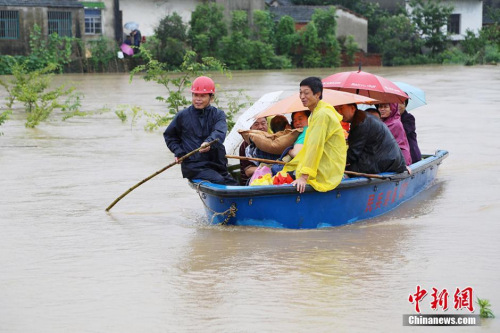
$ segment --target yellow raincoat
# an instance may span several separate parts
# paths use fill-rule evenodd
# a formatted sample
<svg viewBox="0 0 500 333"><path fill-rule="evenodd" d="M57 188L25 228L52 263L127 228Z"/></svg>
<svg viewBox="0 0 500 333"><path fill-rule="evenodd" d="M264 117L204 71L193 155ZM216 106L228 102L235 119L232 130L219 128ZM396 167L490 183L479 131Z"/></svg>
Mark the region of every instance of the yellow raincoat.
<svg viewBox="0 0 500 333"><path fill-rule="evenodd" d="M341 125L342 116L328 103L320 100L309 118L309 126L305 138L304 145L295 158L285 165L283 170L287 172L296 170L296 178L298 178L303 174L308 174L309 176L307 181L316 191L323 192L331 190L338 186L342 179L346 163L346 156L347 148L344 136L344 131Z"/></svg>

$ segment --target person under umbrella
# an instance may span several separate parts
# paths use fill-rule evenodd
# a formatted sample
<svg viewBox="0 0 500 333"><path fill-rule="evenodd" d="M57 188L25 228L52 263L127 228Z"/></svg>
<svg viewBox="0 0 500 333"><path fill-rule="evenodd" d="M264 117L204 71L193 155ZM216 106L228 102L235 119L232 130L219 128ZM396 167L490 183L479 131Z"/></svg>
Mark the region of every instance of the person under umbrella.
<svg viewBox="0 0 500 333"><path fill-rule="evenodd" d="M347 148L342 127L340 123L342 116L335 110L333 106L327 103L322 100L323 86L321 79L314 77L309 77L301 81L300 86L300 96L303 106L307 107L311 113L309 120L309 126L305 138L303 147L293 159L285 165L283 172L295 172L296 179L293 181L292 185L296 186L298 192L303 193L307 184L311 185L316 191L325 192L336 188L342 179L346 160L346 152Z"/></svg>
<svg viewBox="0 0 500 333"><path fill-rule="evenodd" d="M398 110L400 114L401 120L402 125L403 123L404 130L406 134L409 145L411 158L413 163L420 161L422 157L421 152L418 145L416 130L415 117L407 111L408 100L404 103L398 103Z"/></svg>
<svg viewBox="0 0 500 333"><path fill-rule="evenodd" d="M365 112L358 109L356 104L345 104L337 107L338 112L343 116L343 120L351 125L348 138L347 163L346 170L365 173L371 173L375 174L385 172L394 172L398 173L406 171L406 164L405 159L397 142L387 126L381 121Z"/></svg>
<svg viewBox="0 0 500 333"><path fill-rule="evenodd" d="M384 103L377 106L377 107L381 115L381 119L387 126L393 135L397 142L402 152L406 162L406 165L411 165L412 161L409 144L404 129L403 125L401 122L400 115L398 111L398 103Z"/></svg>

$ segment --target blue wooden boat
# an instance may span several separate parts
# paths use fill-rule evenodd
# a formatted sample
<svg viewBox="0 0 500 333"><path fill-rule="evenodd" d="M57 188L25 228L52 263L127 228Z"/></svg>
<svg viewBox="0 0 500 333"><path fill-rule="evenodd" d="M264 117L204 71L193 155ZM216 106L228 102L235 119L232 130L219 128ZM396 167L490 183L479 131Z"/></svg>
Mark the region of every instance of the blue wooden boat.
<svg viewBox="0 0 500 333"><path fill-rule="evenodd" d="M197 191L205 207L206 214L210 223L231 225L299 229L311 229L338 226L375 217L388 212L414 197L419 193L429 187L435 178L440 164L448 155L448 151L440 150L433 155L425 155L422 160L411 165L412 175L407 172L398 174L390 173L381 173L386 179L359 177L344 179L335 190L327 192L318 192L308 185L305 192L300 195L292 185L268 186L229 186L214 184L203 181L195 181L189 183Z"/></svg>

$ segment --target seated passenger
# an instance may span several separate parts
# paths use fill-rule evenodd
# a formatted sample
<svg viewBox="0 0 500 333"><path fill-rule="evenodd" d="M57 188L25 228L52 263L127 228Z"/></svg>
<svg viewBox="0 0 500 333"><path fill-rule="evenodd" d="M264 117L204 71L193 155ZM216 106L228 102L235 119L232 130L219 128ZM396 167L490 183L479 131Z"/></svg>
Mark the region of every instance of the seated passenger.
<svg viewBox="0 0 500 333"><path fill-rule="evenodd" d="M351 124L351 129L348 139L347 162L346 170L357 172L368 173L395 172L399 173L407 170L404 157L394 137L386 125L382 122L362 111L357 109L357 104L346 104L336 107L339 113L343 115L343 120Z"/></svg>
<svg viewBox="0 0 500 333"><path fill-rule="evenodd" d="M294 142L293 146L288 147L283 153L280 158L281 161L288 162L292 160L298 153L302 149L304 142L308 126L308 118L312 112L308 110L303 111L299 111L292 113L292 129L302 128L303 131ZM272 167L272 171L273 175L277 174L278 172L282 170L284 166L280 164L274 164Z"/></svg>
<svg viewBox="0 0 500 333"><path fill-rule="evenodd" d="M246 160L240 160L240 185L246 185L248 181L251 177L257 168L257 165L250 161ZM266 118L262 117L255 120L250 129L254 130L258 130L262 131L267 132L268 128L268 124ZM239 149L239 156L246 157L246 148L250 145L244 140Z"/></svg>
<svg viewBox="0 0 500 333"><path fill-rule="evenodd" d="M370 114L379 119L381 119L381 115L379 110L375 108L369 108L364 111Z"/></svg>
<svg viewBox="0 0 500 333"><path fill-rule="evenodd" d="M322 100L323 86L321 79L314 77L309 77L301 81L300 86L300 96L303 106L307 107L311 113L309 120L309 125L304 142L304 146L294 158L286 164L283 170L285 172L295 172L296 179L293 181L292 185L296 186L298 193L304 193L307 184L311 185L316 191L324 192L332 190L342 181L346 160L346 144L343 131L340 122L342 117L337 112L332 105Z"/></svg>
<svg viewBox="0 0 500 333"><path fill-rule="evenodd" d="M312 112L308 110L306 111L300 111L292 113L292 128L294 129L299 128L303 128L303 132L299 136L295 142L292 149L288 150L288 155L292 158L296 156L303 146L308 126L308 118Z"/></svg>
<svg viewBox="0 0 500 333"><path fill-rule="evenodd" d="M282 115L275 115L277 116L273 117L270 123L271 129L273 133L276 133L282 131L286 129L290 129L291 128L289 123L286 117Z"/></svg>
<svg viewBox="0 0 500 333"><path fill-rule="evenodd" d="M398 111L398 104L394 103L388 104L389 103L378 104L377 108L380 112L382 121L385 123L396 140L402 152L406 162L406 165L410 165L412 162L409 145L403 125L401 122L400 115Z"/></svg>
<svg viewBox="0 0 500 333"><path fill-rule="evenodd" d="M413 115L407 112L406 108L408 104L408 100L406 100L405 103L398 104L399 112L401 116L401 121L403 125L407 138L409 144L411 157L412 159L412 163L416 163L422 159L420 150L418 145L417 138L416 130L415 119Z"/></svg>

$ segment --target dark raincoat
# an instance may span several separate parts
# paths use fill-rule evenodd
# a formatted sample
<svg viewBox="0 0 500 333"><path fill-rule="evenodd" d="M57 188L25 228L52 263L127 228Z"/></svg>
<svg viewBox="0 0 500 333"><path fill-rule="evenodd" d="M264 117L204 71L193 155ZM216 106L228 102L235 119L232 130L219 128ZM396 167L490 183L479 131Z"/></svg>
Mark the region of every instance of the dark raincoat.
<svg viewBox="0 0 500 333"><path fill-rule="evenodd" d="M203 142L210 142L218 138L219 141L213 144L208 152L204 153L198 152L186 159L181 164L181 169L184 178L193 179L202 179L221 184L236 185L235 181L228 175L226 153L223 143L226 135L227 129L226 117L224 112L210 105L203 109L197 109L192 105L177 114L164 132L164 138L168 148L174 153L176 157L180 157L200 147Z"/></svg>
<svg viewBox="0 0 500 333"><path fill-rule="evenodd" d="M422 156L421 157L421 152L418 145L417 138L415 120L414 116L405 110L401 115L401 121L403 125L407 138L409 144L411 157L412 159L412 163L415 163L421 160Z"/></svg>
<svg viewBox="0 0 500 333"><path fill-rule="evenodd" d="M406 164L405 159L398 144L389 129L382 121L367 113L360 110L356 110L351 123L350 132L348 138L347 165L346 170L365 173L395 172L399 173L406 170Z"/></svg>

